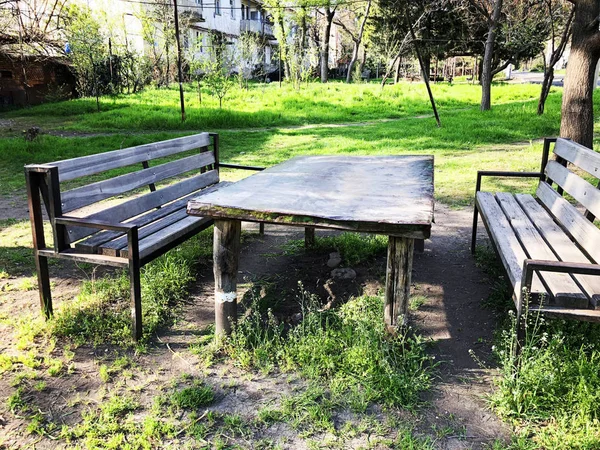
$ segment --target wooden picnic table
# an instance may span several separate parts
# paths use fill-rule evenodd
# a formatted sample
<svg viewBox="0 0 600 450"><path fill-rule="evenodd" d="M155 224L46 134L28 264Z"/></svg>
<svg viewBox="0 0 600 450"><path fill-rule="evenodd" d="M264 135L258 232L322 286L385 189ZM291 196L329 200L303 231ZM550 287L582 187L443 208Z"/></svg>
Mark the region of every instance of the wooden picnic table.
<svg viewBox="0 0 600 450"><path fill-rule="evenodd" d="M304 156L294 158L211 193L194 198L188 204L188 214L213 218L215 222L214 231L214 262L216 334L228 333L232 330L230 320L237 317L237 278L240 243L241 221L278 224L381 234L389 235L386 280L384 321L392 329L406 322L415 239L427 239L430 235L434 209L433 192L433 155L419 156Z"/></svg>

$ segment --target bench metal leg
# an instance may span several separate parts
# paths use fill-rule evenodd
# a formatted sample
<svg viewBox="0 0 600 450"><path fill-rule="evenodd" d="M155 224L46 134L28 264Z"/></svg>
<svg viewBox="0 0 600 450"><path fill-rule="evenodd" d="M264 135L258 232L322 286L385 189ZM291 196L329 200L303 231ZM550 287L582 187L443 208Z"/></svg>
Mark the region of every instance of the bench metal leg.
<svg viewBox="0 0 600 450"><path fill-rule="evenodd" d="M414 247L414 239L408 238L402 238L390 236L388 246L384 316L384 321L390 331L394 331L400 326L405 326L408 322L408 302L410 294L411 277Z"/></svg>
<svg viewBox="0 0 600 450"><path fill-rule="evenodd" d="M46 248L43 221L40 190L41 183L43 179L43 175L32 171L27 170L25 171L29 213L32 226L32 238L34 255L38 281L38 287L40 299L40 305L43 313L46 319L50 318L53 314L53 309L48 264L48 258L39 255L38 250Z"/></svg>
<svg viewBox="0 0 600 450"><path fill-rule="evenodd" d="M310 248L314 246L315 242L315 228L313 227L305 227L305 248Z"/></svg>
<svg viewBox="0 0 600 450"><path fill-rule="evenodd" d="M53 315L53 309L49 274L47 257L44 257L36 255L35 259L38 282L38 286L40 298L40 305L45 318L48 319Z"/></svg>
<svg viewBox="0 0 600 450"><path fill-rule="evenodd" d="M477 230L478 220L478 209L476 205L474 207L474 212L472 230L471 249L471 253L475 255L476 243Z"/></svg>
<svg viewBox="0 0 600 450"><path fill-rule="evenodd" d="M215 335L218 340L220 336L231 334L233 324L237 318L237 278L240 244L241 224L240 220L215 220L214 227L214 246L213 251L215 287Z"/></svg>
<svg viewBox="0 0 600 450"><path fill-rule="evenodd" d="M142 314L141 291L140 267L138 241L138 235L137 228L134 228L128 231L128 247L129 267L130 289L131 304L132 328L133 337L137 342L142 336Z"/></svg>

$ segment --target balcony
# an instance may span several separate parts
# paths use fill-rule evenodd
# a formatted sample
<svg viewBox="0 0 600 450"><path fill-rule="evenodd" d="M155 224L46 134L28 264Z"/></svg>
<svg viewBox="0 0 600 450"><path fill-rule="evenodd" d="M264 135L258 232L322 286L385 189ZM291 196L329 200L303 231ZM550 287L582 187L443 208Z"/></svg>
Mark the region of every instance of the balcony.
<svg viewBox="0 0 600 450"><path fill-rule="evenodd" d="M250 20L244 19L240 21L240 32L252 32L262 34L269 36L274 36L273 31L271 25L261 20Z"/></svg>

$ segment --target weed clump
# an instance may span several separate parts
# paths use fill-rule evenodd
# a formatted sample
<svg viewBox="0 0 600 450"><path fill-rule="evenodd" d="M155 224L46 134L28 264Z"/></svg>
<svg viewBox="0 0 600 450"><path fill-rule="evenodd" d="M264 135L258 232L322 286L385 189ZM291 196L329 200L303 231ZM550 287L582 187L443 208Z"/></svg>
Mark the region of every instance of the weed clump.
<svg viewBox="0 0 600 450"><path fill-rule="evenodd" d="M498 380L497 389L491 398L491 402L501 416L518 424L524 435L535 434L534 438L529 448L600 448L600 370L600 327L596 324L555 320L548 321L537 312L526 311L524 315L525 327L525 336L519 356L516 356L516 317L511 313L511 325L501 333L495 352L503 374Z"/></svg>
<svg viewBox="0 0 600 450"><path fill-rule="evenodd" d="M337 310L322 311L318 309L318 301L301 289L302 321L296 326L288 329L274 317L270 310L263 310L255 300L250 312L238 323L231 336L223 345L223 352L244 368L255 368L268 373L277 368L285 371L296 370L309 379L325 383L329 388L333 401L357 412L365 411L371 402L380 402L390 406L415 407L419 402L419 393L430 387L433 367L430 357L426 356L424 340L409 330L404 330L393 336L388 334L382 321L383 303L381 298L365 296L354 298Z"/></svg>

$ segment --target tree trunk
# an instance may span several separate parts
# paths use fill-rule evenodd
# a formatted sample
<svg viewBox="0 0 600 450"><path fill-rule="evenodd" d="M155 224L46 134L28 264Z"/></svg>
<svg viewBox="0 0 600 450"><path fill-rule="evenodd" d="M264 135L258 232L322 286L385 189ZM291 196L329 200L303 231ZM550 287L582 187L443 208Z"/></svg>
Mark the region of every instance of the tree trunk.
<svg viewBox="0 0 600 450"><path fill-rule="evenodd" d="M554 68L551 66L547 66L545 69L543 82L537 109L537 114L540 115L544 114L545 103L549 93L554 77Z"/></svg>
<svg viewBox="0 0 600 450"><path fill-rule="evenodd" d="M427 54L423 55L422 56L422 64L423 62L422 72L427 74L428 79L430 78L431 68L431 56Z"/></svg>
<svg viewBox="0 0 600 450"><path fill-rule="evenodd" d="M560 136L571 139L591 149L593 141L593 95L595 79L595 71L600 55L600 34L598 30L598 19L600 11L600 3L596 0L577 0L575 8L575 13L573 21L573 34L571 42L571 49L565 78L561 114Z"/></svg>
<svg viewBox="0 0 600 450"><path fill-rule="evenodd" d="M402 59L400 56L397 60L395 69L395 73L394 84L395 84L399 83L400 75L400 71L402 60Z"/></svg>
<svg viewBox="0 0 600 450"><path fill-rule="evenodd" d="M560 136L571 139L591 149L593 140L593 96L595 77L595 70L598 59L598 55L587 46L576 46L573 41L565 78L561 112Z"/></svg>
<svg viewBox="0 0 600 450"><path fill-rule="evenodd" d="M502 6L502 0L495 0L491 19L489 25L487 40L486 41L481 76L482 93L480 109L484 111L491 109L491 93L492 71L492 61L494 49L494 44L496 31L500 18Z"/></svg>
<svg viewBox="0 0 600 450"><path fill-rule="evenodd" d="M348 66L348 69L346 79L346 83L351 83L352 79L352 74L354 67L355 64L358 58L358 55L360 42L356 40L354 43L352 57Z"/></svg>
<svg viewBox="0 0 600 450"><path fill-rule="evenodd" d="M325 84L328 80L328 70L329 54L330 36L332 24L335 13L335 9L331 10L328 6L326 12L326 23L323 42L321 52L321 82Z"/></svg>
<svg viewBox="0 0 600 450"><path fill-rule="evenodd" d="M358 57L358 53L360 45L362 41L365 26L368 19L371 6L372 2L369 0L368 1L365 11L365 14L362 20L357 37L353 38L354 46L352 58L349 65L348 70L346 82L350 84L352 77L352 70L356 61Z"/></svg>

